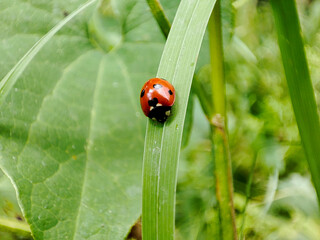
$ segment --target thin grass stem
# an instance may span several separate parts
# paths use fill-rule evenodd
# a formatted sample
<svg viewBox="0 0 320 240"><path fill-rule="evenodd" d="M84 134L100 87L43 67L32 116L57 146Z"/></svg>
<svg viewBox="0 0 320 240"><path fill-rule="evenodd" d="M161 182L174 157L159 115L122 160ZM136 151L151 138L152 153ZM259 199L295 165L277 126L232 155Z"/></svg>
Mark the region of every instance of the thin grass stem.
<svg viewBox="0 0 320 240"><path fill-rule="evenodd" d="M223 57L222 29L221 26L221 13L220 0L218 0L209 21L209 35L211 64L211 78L212 94L213 110L214 116L210 120L212 135L212 141L214 152L214 158L215 166L214 173L216 180L216 194L219 206L220 220L220 229L221 239L237 239L237 234L235 220L235 213L233 203L233 189L231 163L231 159L228 139L226 119L226 108L225 87Z"/></svg>
<svg viewBox="0 0 320 240"><path fill-rule="evenodd" d="M164 12L163 8L159 0L146 0L154 17L156 20L165 38L167 38L171 27L171 25L167 17Z"/></svg>

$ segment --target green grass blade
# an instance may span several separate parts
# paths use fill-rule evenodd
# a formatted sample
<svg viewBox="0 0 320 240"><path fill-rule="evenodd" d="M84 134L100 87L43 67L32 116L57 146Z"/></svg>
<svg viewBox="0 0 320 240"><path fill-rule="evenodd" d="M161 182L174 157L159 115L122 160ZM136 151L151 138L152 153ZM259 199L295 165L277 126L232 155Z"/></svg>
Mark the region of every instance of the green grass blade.
<svg viewBox="0 0 320 240"><path fill-rule="evenodd" d="M302 142L309 165L315 188L319 199L320 199L320 146L320 127L315 98L307 63L301 32L300 25L295 2L294 0L271 0L270 2L272 7L278 36L279 45L288 86L294 111Z"/></svg>
<svg viewBox="0 0 320 240"><path fill-rule="evenodd" d="M171 25L167 17L164 12L163 8L160 3L159 0L147 0L147 2L153 15L157 22L164 36L167 38L171 27Z"/></svg>
<svg viewBox="0 0 320 240"><path fill-rule="evenodd" d="M47 33L36 42L29 50L18 62L8 73L2 80L0 83L0 104L2 104L4 100L17 80L21 75L25 69L36 55L49 40L66 24L81 12L98 0L89 0L62 20L57 24Z"/></svg>
<svg viewBox="0 0 320 240"><path fill-rule="evenodd" d="M143 235L144 239L158 239L169 240L174 238L175 196L178 163L184 122L189 94L196 63L204 33L212 10L215 3L213 0L183 0L180 4L164 50L158 71L157 76L164 78L171 82L175 86L176 92L176 103L173 109L173 114L164 125L149 120L147 126L144 155L143 178L143 204L142 221Z"/></svg>

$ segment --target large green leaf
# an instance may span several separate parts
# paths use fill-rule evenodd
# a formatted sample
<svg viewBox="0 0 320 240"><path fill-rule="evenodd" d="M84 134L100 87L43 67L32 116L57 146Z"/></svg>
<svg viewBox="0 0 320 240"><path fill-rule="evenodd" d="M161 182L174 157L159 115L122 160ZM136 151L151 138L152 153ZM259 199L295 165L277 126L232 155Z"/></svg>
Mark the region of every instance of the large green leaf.
<svg viewBox="0 0 320 240"><path fill-rule="evenodd" d="M11 179L17 190L22 209L36 239L123 239L141 212L141 165L145 126L146 121L139 107L139 90L145 80L155 75L163 46L164 40L150 13L145 11L147 5L142 1L105 1L98 10L92 8L78 16L53 38L32 61L10 91L0 108L1 149L0 164L2 169ZM4 76L28 50L37 41L65 16L86 1L55 1L35 0L26 2L21 0L5 0L0 2L0 40L0 78ZM92 11L97 11L91 21ZM105 25L107 19L114 23Z"/></svg>

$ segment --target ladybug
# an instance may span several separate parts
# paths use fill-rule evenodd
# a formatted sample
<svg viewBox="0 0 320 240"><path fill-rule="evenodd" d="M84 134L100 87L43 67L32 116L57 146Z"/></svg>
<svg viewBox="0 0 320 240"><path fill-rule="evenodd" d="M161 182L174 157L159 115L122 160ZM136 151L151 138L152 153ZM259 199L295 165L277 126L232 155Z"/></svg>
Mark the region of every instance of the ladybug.
<svg viewBox="0 0 320 240"><path fill-rule="evenodd" d="M140 101L141 107L145 115L151 119L162 123L165 122L171 113L171 108L175 101L175 90L173 86L169 82L164 79L160 78L152 78L146 82L142 88L140 95Z"/></svg>

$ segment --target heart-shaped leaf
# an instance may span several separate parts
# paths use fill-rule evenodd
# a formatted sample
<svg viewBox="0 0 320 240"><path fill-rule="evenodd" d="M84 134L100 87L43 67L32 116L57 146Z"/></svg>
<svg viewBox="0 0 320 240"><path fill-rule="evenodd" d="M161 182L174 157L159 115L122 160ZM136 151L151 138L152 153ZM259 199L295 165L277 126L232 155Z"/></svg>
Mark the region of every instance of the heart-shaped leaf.
<svg viewBox="0 0 320 240"><path fill-rule="evenodd" d="M27 67L6 97L0 109L1 149L0 164L2 169L12 180L17 190L22 209L36 239L123 239L141 212L141 170L145 125L145 119L139 107L139 92L143 82L155 75L163 47L164 40L144 1L103 1L96 9L92 8L79 15L48 42ZM13 1L5 0L0 3L0 20L1 30L0 59L1 65L0 76L4 77L7 73L35 43L57 23L85 1ZM106 19L114 23L105 26Z"/></svg>

